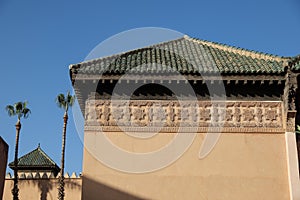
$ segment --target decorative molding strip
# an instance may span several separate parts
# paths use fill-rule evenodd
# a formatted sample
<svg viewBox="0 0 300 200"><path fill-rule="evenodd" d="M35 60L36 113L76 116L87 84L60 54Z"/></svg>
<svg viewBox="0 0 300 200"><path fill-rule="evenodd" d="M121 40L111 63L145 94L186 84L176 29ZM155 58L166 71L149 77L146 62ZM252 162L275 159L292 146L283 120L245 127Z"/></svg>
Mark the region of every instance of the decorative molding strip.
<svg viewBox="0 0 300 200"><path fill-rule="evenodd" d="M166 74L161 74L163 75L157 74L154 75L150 74L143 75L138 74L140 75L130 75L126 76L126 81L129 80L135 82L142 81L142 82L146 81L165 82L174 81L178 83L186 82L186 80L199 81L204 81L203 77L198 75L185 75L181 76L182 78L178 77L178 75L170 75L166 76ZM243 75L235 75L213 76L214 75L209 76L209 81L217 81L221 80L226 82L232 80L234 81L239 80L244 80L250 82L256 81L263 82L267 79L267 83L271 83L275 80L280 82L278 83L281 84L281 81L285 81L285 76L283 75L258 75L260 74L252 76L250 75L247 76ZM123 76L121 75L106 75L100 74L102 75L84 74L77 74L75 80L73 81L84 81L80 83L78 84L83 84L87 83L85 81L93 81L92 83L94 84L100 82L104 83L106 82L111 83L112 80L119 81L119 79Z"/></svg>
<svg viewBox="0 0 300 200"><path fill-rule="evenodd" d="M198 132L245 132L249 133L254 132L267 132L274 133L285 132L283 124L282 101L227 101L224 103L220 102L202 101L198 101L196 106L193 101L185 101L181 106L179 101L169 100L133 100L126 103L126 101L96 100L88 100L86 103L85 126L85 130L110 132L114 131L118 132L122 130L137 132L157 131L158 127L162 127L159 132L178 132L180 127L180 132L194 132L196 127L198 127Z"/></svg>
<svg viewBox="0 0 300 200"><path fill-rule="evenodd" d="M197 133L221 133L219 132L226 133L250 133L248 134L254 133L275 134L281 134L285 133L286 130L282 128L248 128L226 127L222 128L210 127L211 128L205 127L200 127L197 129ZM124 132L122 131L131 132L156 132L158 129L154 127L122 127L122 130L120 127L114 126L85 126L85 129L86 133L91 132ZM181 128L181 132L179 132L177 127L164 127L159 130L160 133L194 133L196 128L192 128L186 127Z"/></svg>

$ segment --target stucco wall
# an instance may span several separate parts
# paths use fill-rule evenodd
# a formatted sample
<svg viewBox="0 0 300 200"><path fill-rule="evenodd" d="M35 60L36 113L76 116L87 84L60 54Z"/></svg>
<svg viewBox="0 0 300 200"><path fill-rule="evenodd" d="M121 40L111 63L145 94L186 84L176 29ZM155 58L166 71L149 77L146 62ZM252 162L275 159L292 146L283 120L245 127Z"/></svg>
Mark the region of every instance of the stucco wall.
<svg viewBox="0 0 300 200"><path fill-rule="evenodd" d="M219 110L208 101L198 101L200 112L196 114L192 102L186 101L184 107L173 101L161 101L164 114L163 120L160 115L153 115L151 108L157 105L149 100L133 100L128 104L130 116L122 111L126 105L113 103L100 99L86 101L85 112L85 127L84 144L82 200L105 199L180 199L236 200L259 199L286 200L291 199L293 192L291 188L293 180L289 177L298 169L294 157L289 157L287 152L294 152L295 143L287 141L286 132L286 119L282 101L227 101L223 110L220 102L214 102L220 105ZM179 127L181 127L180 140L176 139L177 145L180 145L195 132L197 132L194 140L190 147L184 152L180 158L170 165L155 171L144 173L134 173L122 172L112 168L116 166L108 166L102 161L105 157L109 162L121 152L113 150L108 150L108 144L104 138L117 147L133 154L153 152L168 145L174 138ZM203 159L199 158L200 148L211 124L211 136L216 136L215 131L222 130L222 134L213 150ZM164 125L158 134L146 139L136 138L124 133L124 131L141 136L156 132L156 125L161 121L165 121ZM175 155L179 149L175 148L167 154L154 159L152 163L143 164L144 167L166 160ZM119 157L117 163L124 163L133 168L139 165L138 161L127 157ZM225 118L219 117L220 113L224 114ZM145 156L140 158L145 161ZM117 114L115 118L113 113Z"/></svg>
<svg viewBox="0 0 300 200"><path fill-rule="evenodd" d="M7 163L8 147L8 146L2 138L0 136L0 198L2 198L4 185L5 175Z"/></svg>
<svg viewBox="0 0 300 200"><path fill-rule="evenodd" d="M20 179L18 184L19 188L19 198L25 200L56 200L58 195L58 179L54 178L46 179L39 178L41 179ZM65 178L65 200L81 200L81 194L82 178ZM8 200L12 199L11 189L13 188L13 179L5 179L5 186L3 199Z"/></svg>
<svg viewBox="0 0 300 200"><path fill-rule="evenodd" d="M290 199L286 148L285 133L223 133L214 149L208 156L201 160L198 156L201 145L206 133L198 133L193 143L187 151L174 163L169 166L157 171L149 173L137 174L126 173L114 170L104 165L94 157L85 148L84 152L82 200L105 199L168 199L227 200L239 199L247 200L260 199L285 200ZM150 140L138 141L127 135L120 132L105 133L113 143L122 148L131 152L147 152L164 145L175 136L171 133L161 133L157 135ZM101 149L97 144L97 135L102 134L91 131L85 131L85 144L95 145L100 151Z"/></svg>

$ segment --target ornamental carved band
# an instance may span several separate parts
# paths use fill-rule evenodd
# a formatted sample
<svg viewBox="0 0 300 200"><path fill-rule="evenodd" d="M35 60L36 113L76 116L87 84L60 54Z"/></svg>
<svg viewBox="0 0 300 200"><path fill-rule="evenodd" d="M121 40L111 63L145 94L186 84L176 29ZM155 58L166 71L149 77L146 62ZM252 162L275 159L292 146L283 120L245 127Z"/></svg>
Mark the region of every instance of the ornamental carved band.
<svg viewBox="0 0 300 200"><path fill-rule="evenodd" d="M181 105L178 101L150 100L132 100L126 103L125 101L95 100L88 100L86 103L85 124L85 128L94 126L109 127L119 126L128 127L153 127L157 126L168 127L213 127L236 128L252 128L283 129L282 102L246 101L226 101L226 103L217 102L213 103L209 101L198 101L196 106L194 102L185 101ZM274 132L278 131L270 131Z"/></svg>

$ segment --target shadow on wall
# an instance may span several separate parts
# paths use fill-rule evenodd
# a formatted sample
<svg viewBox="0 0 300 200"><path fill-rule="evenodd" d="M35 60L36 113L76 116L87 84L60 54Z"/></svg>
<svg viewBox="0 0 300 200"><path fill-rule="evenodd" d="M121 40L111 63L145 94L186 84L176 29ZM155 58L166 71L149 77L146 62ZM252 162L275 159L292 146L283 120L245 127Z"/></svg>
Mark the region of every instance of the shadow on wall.
<svg viewBox="0 0 300 200"><path fill-rule="evenodd" d="M145 198L138 197L115 188L110 187L101 183L83 176L82 189L82 200L100 200L98 199L105 200L144 200Z"/></svg>
<svg viewBox="0 0 300 200"><path fill-rule="evenodd" d="M47 200L47 196L50 190L52 190L52 185L49 180L39 180L38 182L38 186L41 192L40 200Z"/></svg>
<svg viewBox="0 0 300 200"><path fill-rule="evenodd" d="M37 179L27 180L29 181L26 185L29 185L29 182L31 182L35 185L36 183L38 187L40 194L40 200L47 200L56 199L58 184L58 179L56 178L51 179L47 178L43 178L45 179ZM68 193L73 191L74 190L79 190L81 189L81 185L75 182L70 178L65 178L65 193ZM25 181L27 181L26 180L22 180Z"/></svg>

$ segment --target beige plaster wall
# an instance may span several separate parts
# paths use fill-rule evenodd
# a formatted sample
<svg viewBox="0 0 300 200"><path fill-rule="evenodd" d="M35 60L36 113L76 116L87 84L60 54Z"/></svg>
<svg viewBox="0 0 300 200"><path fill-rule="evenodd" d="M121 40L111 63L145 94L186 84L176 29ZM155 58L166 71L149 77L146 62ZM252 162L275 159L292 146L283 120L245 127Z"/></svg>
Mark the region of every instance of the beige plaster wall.
<svg viewBox="0 0 300 200"><path fill-rule="evenodd" d="M286 135L286 149L288 161L288 171L289 177L290 195L292 200L296 200L300 199L300 187L299 172L298 155L296 141L295 133L293 132L286 132L285 137Z"/></svg>
<svg viewBox="0 0 300 200"><path fill-rule="evenodd" d="M24 200L56 200L58 195L58 179L52 178L50 179L20 179L18 184L19 188L19 199ZM82 179L80 178L65 178L65 200L81 200L81 195ZM6 179L5 182L4 194L3 199L8 200L12 200L11 190L13 187L13 179Z"/></svg>
<svg viewBox="0 0 300 200"><path fill-rule="evenodd" d="M0 137L0 198L2 198L4 185L5 175L7 163L8 147L8 146L4 140Z"/></svg>
<svg viewBox="0 0 300 200"><path fill-rule="evenodd" d="M260 199L285 200L290 199L285 133L275 133L271 134L259 133L223 133L213 151L205 158L201 160L198 156L201 145L206 133L198 133L189 149L174 163L169 166L155 172L140 174L133 174L120 172L112 169L104 165L96 159L84 148L82 200L105 199L193 199L202 200L206 199L211 200L247 200ZM163 146L174 137L174 133L161 133L148 140L138 140L120 132L106 134L113 143L131 152L145 152L153 150ZM90 144L97 146L97 135L96 131L85 131L85 145Z"/></svg>

